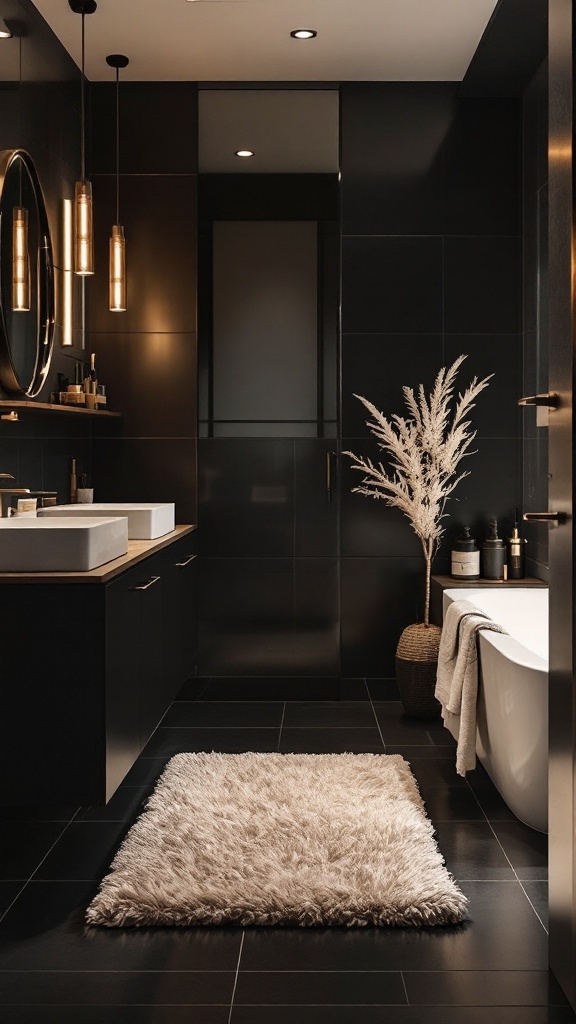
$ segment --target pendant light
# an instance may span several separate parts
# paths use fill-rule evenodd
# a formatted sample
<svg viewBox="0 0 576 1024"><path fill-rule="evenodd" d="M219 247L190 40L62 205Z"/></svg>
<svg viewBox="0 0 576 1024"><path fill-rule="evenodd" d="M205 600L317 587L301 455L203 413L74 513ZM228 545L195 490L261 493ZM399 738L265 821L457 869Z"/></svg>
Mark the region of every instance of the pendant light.
<svg viewBox="0 0 576 1024"><path fill-rule="evenodd" d="M71 10L82 16L81 96L81 176L75 187L74 261L74 267L76 275L85 276L92 275L94 271L92 195L92 187L90 182L86 180L85 169L85 16L94 13L97 8L96 0L68 0Z"/></svg>
<svg viewBox="0 0 576 1024"><path fill-rule="evenodd" d="M119 203L120 171L119 144L120 138L119 123L119 70L127 67L129 60L125 55L113 54L106 57L107 64L115 69L116 73L116 222L113 226L109 244L109 311L114 312L126 312L126 260L124 230L120 222Z"/></svg>
<svg viewBox="0 0 576 1024"><path fill-rule="evenodd" d="M13 312L29 312L31 307L31 287L30 264L28 240L28 210L23 206L22 195L22 160L19 160L19 204L13 208L12 235L12 279L11 304ZM22 136L22 32L19 36L19 118L20 136Z"/></svg>

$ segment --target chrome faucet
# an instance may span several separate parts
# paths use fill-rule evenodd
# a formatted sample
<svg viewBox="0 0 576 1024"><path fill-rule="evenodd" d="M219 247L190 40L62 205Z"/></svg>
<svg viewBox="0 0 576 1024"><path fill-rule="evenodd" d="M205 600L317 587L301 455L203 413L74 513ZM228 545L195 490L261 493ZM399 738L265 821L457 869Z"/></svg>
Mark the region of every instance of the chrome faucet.
<svg viewBox="0 0 576 1024"><path fill-rule="evenodd" d="M10 487L0 487L0 518L5 516L3 495L8 494L10 495L15 494L30 494L30 488ZM14 476L8 473L0 473L0 481L7 480L15 480Z"/></svg>

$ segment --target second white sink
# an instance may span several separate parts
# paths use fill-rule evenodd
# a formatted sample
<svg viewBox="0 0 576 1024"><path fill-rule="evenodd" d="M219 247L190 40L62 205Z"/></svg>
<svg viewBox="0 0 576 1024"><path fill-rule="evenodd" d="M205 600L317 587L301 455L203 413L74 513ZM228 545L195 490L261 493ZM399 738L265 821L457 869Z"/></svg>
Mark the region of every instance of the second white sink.
<svg viewBox="0 0 576 1024"><path fill-rule="evenodd" d="M149 540L159 538L175 529L175 503L107 503L75 504L53 506L38 510L38 515L44 517L72 516L77 517L83 516L94 517L102 516L109 517L126 517L128 521L128 539Z"/></svg>

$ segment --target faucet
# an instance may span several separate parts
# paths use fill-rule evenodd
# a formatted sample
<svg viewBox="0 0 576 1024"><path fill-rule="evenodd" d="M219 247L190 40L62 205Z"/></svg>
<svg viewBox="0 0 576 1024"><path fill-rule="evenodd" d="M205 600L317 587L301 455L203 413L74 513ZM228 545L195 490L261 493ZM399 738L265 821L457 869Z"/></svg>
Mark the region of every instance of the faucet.
<svg viewBox="0 0 576 1024"><path fill-rule="evenodd" d="M0 487L0 518L5 516L3 495L8 494L30 494L30 488L8 487ZM0 481L7 480L15 480L14 476L9 473L0 472Z"/></svg>

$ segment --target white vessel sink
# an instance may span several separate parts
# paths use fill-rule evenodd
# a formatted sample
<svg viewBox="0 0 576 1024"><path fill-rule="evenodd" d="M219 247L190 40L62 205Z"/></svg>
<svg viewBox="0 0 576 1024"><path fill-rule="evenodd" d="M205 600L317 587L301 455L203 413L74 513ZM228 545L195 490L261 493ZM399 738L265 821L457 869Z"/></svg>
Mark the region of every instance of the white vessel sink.
<svg viewBox="0 0 576 1024"><path fill-rule="evenodd" d="M128 539L149 540L159 538L175 529L175 503L94 503L84 505L80 504L61 505L45 508L38 511L39 516L46 517L72 516L76 517L83 516L122 516L128 518Z"/></svg>
<svg viewBox="0 0 576 1024"><path fill-rule="evenodd" d="M125 518L82 517L69 518L14 517L9 519L0 519L0 572L65 572L88 571L127 553L128 547L127 522Z"/></svg>

